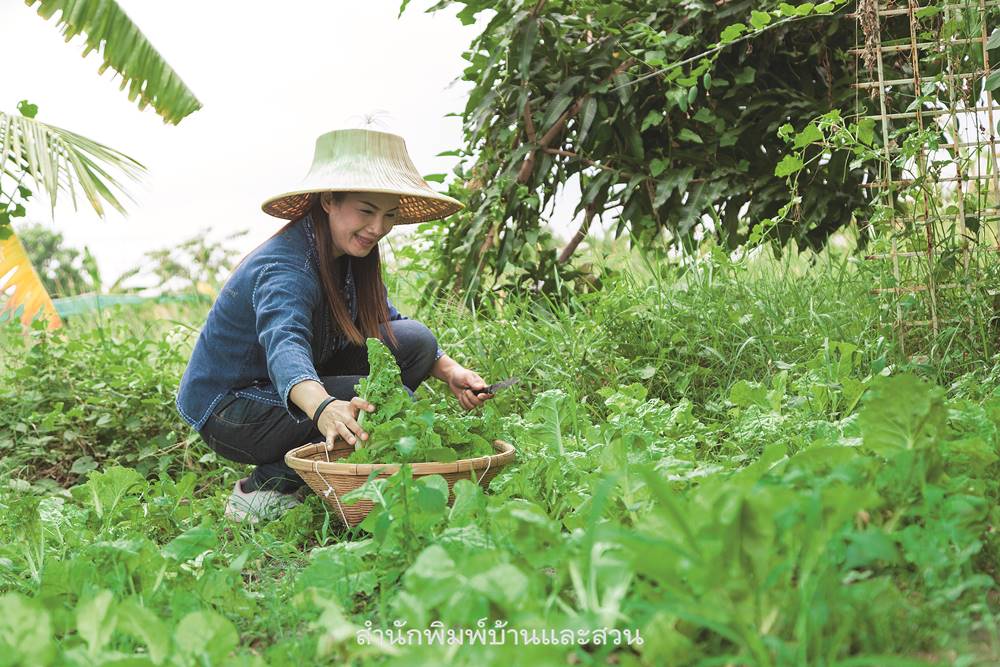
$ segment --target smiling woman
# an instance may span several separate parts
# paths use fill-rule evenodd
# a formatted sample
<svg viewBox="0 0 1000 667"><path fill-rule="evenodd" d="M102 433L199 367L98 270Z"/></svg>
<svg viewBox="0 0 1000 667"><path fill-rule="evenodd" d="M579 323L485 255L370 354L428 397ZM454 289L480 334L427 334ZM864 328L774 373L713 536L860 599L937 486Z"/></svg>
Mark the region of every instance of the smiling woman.
<svg viewBox="0 0 1000 667"><path fill-rule="evenodd" d="M305 443L325 439L329 447L337 437L359 448L368 437L357 421L359 412L379 409L355 395L354 385L368 372L365 339L378 338L387 343L401 369L402 383L412 392L430 375L446 382L463 407L469 411L491 398L481 377L445 355L427 326L402 316L389 301L382 274L378 242L396 225L444 218L463 207L458 201L434 191L418 174L399 136L368 130L338 130L318 137L313 164L304 182L294 190L265 201L263 211L291 221L241 261L221 291L201 331L180 384L176 403L179 412L214 451L231 460L256 465L250 477L235 484L225 514L238 520L273 516L298 502L291 494L303 483L284 462L284 453Z"/></svg>
<svg viewBox="0 0 1000 667"><path fill-rule="evenodd" d="M322 194L320 200L322 209L330 216L330 229L336 255L349 254L356 256L366 256L380 239L390 231L395 223L399 209L399 195L384 193L330 193Z"/></svg>

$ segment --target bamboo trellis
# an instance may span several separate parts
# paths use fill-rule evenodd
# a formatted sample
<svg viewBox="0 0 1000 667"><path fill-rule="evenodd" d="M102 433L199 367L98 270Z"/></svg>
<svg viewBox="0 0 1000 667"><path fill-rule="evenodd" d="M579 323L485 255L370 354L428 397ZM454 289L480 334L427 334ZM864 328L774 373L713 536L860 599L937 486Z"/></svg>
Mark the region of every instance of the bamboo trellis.
<svg viewBox="0 0 1000 667"><path fill-rule="evenodd" d="M851 53L856 56L858 115L880 126L879 179L866 185L873 193L874 212L866 229L881 240L865 259L890 263L886 271L875 273L886 278L870 291L888 299L887 310L893 314L894 326L904 356L920 351L921 342L932 342L944 328L982 321L983 312L972 312L969 305L986 303L982 296L994 294L990 273L1000 248L1000 175L997 164L999 105L988 88L995 87L990 62L990 24L999 12L1000 1L935 2L860 0L851 18L857 22L859 41Z"/></svg>

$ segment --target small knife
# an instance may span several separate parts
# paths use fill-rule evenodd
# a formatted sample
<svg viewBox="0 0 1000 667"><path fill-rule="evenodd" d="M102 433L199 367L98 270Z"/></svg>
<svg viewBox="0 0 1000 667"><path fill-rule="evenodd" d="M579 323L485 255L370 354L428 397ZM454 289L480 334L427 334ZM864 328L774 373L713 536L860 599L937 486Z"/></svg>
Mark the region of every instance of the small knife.
<svg viewBox="0 0 1000 667"><path fill-rule="evenodd" d="M502 389L508 388L518 382L519 378L515 376L499 382L490 385L483 389L477 390L473 390L475 393L480 394L484 393L493 394Z"/></svg>

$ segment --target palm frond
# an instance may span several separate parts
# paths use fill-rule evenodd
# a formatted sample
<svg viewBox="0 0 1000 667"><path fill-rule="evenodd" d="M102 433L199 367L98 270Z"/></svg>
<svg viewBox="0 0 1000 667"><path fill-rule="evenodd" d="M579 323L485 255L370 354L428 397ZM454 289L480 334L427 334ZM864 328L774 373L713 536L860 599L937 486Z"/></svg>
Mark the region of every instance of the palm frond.
<svg viewBox="0 0 1000 667"><path fill-rule="evenodd" d="M59 11L57 22L67 42L80 33L85 37L84 57L96 49L104 59L98 73L110 68L122 76L121 90L128 86L129 101L135 101L138 97L140 110L150 104L166 122L176 124L202 106L192 92L156 50L115 0L25 0L25 4L31 7L38 5L37 13L47 20Z"/></svg>
<svg viewBox="0 0 1000 667"><path fill-rule="evenodd" d="M121 195L129 196L111 171L116 171L136 182L145 172L145 167L134 159L116 150L77 134L30 118L0 112L0 172L18 180L25 174L31 177L38 189L45 191L54 210L59 190L69 192L75 208L77 190L82 191L95 211L103 217L106 203L123 214L124 209L119 199Z"/></svg>
<svg viewBox="0 0 1000 667"><path fill-rule="evenodd" d="M32 265L23 245L16 234L12 234L4 240L0 241L0 313L7 312L15 313L23 306L20 318L26 328L41 311L48 319L48 325L51 330L62 326L61 320L37 273Z"/></svg>

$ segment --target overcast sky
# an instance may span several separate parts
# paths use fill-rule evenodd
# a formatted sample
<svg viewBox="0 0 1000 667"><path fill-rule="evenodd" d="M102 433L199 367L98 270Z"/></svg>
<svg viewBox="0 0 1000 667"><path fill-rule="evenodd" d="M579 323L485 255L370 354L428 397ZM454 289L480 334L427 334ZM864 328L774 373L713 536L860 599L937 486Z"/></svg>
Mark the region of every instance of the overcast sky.
<svg viewBox="0 0 1000 667"><path fill-rule="evenodd" d="M451 11L423 13L433 3L414 1L398 20L399 1L294 0L289 2L176 0L158 3L118 0L121 5L204 105L177 126L166 125L150 107L140 112L108 73L98 76L99 55L81 56L80 37L66 45L54 21L44 21L22 2L0 2L0 62L16 64L4 68L0 110L14 113L18 100L27 99L39 106L39 119L109 145L141 161L150 171L144 181L129 188L135 199L126 218L113 211L102 221L87 207L74 211L68 202L57 207L54 222L43 199L34 199L28 218L55 225L75 247L89 246L98 260L107 283L139 262L144 251L166 247L206 230L216 239L248 227L252 232L238 243L244 253L272 234L281 222L261 212L260 205L265 198L289 189L308 171L316 136L335 128L359 125L364 114L382 110L380 129L401 133L421 174L450 172L455 159L434 155L461 146L461 119L445 115L463 110L468 87L455 81L467 63L460 56L477 33L477 26L462 26Z"/></svg>

